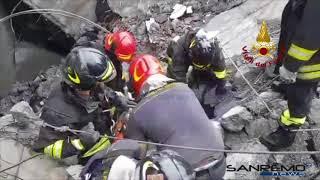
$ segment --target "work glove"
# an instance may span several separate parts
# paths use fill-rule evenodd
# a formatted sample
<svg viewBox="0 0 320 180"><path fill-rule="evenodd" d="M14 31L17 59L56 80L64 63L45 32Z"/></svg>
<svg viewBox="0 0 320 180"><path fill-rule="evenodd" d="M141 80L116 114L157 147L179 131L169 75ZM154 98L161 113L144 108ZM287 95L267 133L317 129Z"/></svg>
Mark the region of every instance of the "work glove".
<svg viewBox="0 0 320 180"><path fill-rule="evenodd" d="M134 108L137 104L137 103L127 97L122 94L117 94L113 101L113 104L122 111L127 111L131 108Z"/></svg>
<svg viewBox="0 0 320 180"><path fill-rule="evenodd" d="M296 72L292 72L288 70L283 66L281 66L279 70L280 75L280 79L281 79L286 82L289 83L294 83L296 80L297 74Z"/></svg>
<svg viewBox="0 0 320 180"><path fill-rule="evenodd" d="M88 125L87 125L81 129L81 131L85 131L85 132L78 134L79 139L80 137L81 142L85 144L86 147L91 146L92 146L98 141L100 137L100 133L99 132L94 130L94 126L92 122L89 122Z"/></svg>

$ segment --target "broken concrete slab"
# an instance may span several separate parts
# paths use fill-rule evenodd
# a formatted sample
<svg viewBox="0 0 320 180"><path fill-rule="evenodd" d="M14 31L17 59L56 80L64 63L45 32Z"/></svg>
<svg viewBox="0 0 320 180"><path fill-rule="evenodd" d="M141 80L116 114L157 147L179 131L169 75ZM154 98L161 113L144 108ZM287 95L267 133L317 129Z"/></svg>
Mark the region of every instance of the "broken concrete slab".
<svg viewBox="0 0 320 180"><path fill-rule="evenodd" d="M255 42L259 31L259 27L257 21L260 19L264 20L277 19L281 19L282 11L288 0L281 0L277 1L269 0L248 0L242 4L238 7L225 12L223 12L211 19L206 26L207 29L213 30L217 30L221 33L217 36L221 39L221 44L227 54L224 56L231 57L241 53L241 51L244 46L248 46ZM223 26L220 25L223 24Z"/></svg>
<svg viewBox="0 0 320 180"><path fill-rule="evenodd" d="M76 0L78 1L64 0L55 1L47 0L22 0L31 7L35 9L56 9L68 11L84 17L90 20L95 21L96 21L95 12L96 4L96 0ZM79 34L79 30L81 26L85 26L86 24L85 22L77 19L63 16L59 15L47 14L43 15L45 16L54 23L58 25L64 32L73 36L78 36Z"/></svg>
<svg viewBox="0 0 320 180"><path fill-rule="evenodd" d="M173 7L174 11L171 13L170 18L171 19L176 19L184 15L187 9L187 7L181 4L177 4Z"/></svg>
<svg viewBox="0 0 320 180"><path fill-rule="evenodd" d="M39 156L35 158L30 160L23 163L19 166L6 171L7 173L16 175L24 179L42 179L57 180L55 179L67 180L68 176L64 169L60 167L57 162L48 158L44 156ZM2 170L16 164L25 159L29 158L34 155L28 148L22 145L16 141L2 138L0 140L0 152L1 158L0 165ZM16 170L19 168L19 171Z"/></svg>
<svg viewBox="0 0 320 180"><path fill-rule="evenodd" d="M268 91L270 92L264 92L259 95L260 98L255 98L252 100L244 104L245 107L251 112L257 115L266 114L272 115L268 110L264 103L263 104L262 99L268 106L272 107L272 108L277 115L280 115L283 110L285 109L286 101L282 99L279 98L281 98L281 94L276 92Z"/></svg>
<svg viewBox="0 0 320 180"><path fill-rule="evenodd" d="M236 106L223 115L221 119L221 124L223 128L229 131L234 132L240 132L249 122L253 120L253 117L249 111L244 107L240 106Z"/></svg>

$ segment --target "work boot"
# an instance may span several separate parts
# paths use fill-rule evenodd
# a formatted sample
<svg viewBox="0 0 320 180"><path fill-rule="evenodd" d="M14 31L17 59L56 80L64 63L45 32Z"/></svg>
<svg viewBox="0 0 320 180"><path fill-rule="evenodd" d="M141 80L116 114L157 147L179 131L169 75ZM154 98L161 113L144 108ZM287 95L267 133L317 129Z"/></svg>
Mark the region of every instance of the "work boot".
<svg viewBox="0 0 320 180"><path fill-rule="evenodd" d="M298 127L294 127L282 126L280 125L278 129L270 134L266 136L262 137L259 138L260 142L266 146L270 151L275 151L281 148L285 148L291 146L295 140L296 132L293 132L289 130L298 129Z"/></svg>

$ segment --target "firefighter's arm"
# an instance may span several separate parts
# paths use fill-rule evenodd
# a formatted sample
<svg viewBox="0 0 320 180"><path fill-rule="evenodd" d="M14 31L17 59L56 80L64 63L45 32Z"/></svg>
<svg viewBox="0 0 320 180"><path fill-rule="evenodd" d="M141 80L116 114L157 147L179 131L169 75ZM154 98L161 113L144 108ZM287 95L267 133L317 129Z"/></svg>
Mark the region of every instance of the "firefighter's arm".
<svg viewBox="0 0 320 180"><path fill-rule="evenodd" d="M284 64L285 68L292 72L297 72L300 67L305 63L311 60L314 55L319 51L320 43L320 34L319 36L320 29L320 25L316 19L320 17L320 13L319 9L320 5L320 0L308 0L304 10L304 13L302 19L298 25L294 36L291 44L287 52L287 56L285 59Z"/></svg>
<svg viewBox="0 0 320 180"><path fill-rule="evenodd" d="M69 132L61 132L47 126L43 126L45 127L41 127L38 140L34 143L33 148L36 152L40 152L45 154L55 159L59 159L68 157L82 153L80 152L86 149L80 139L73 134ZM64 122L67 122L64 115L55 112L46 108L45 107L40 118L43 119L45 123L56 127L60 127L65 126Z"/></svg>
<svg viewBox="0 0 320 180"><path fill-rule="evenodd" d="M70 135L71 134L64 132L66 133L58 132L48 127L42 127L40 130L39 138L35 143L33 146L34 151L43 153L50 157L54 158L55 159L61 159L76 155L81 153L81 151L85 150L84 145L82 144L80 139L68 135Z"/></svg>
<svg viewBox="0 0 320 180"><path fill-rule="evenodd" d="M213 44L212 42L212 46L213 46L215 50L214 53L215 53L213 57L212 64L212 73L217 77L215 78L220 79L222 80L226 79L227 75L225 62L225 58L223 54L222 48L220 47L219 42L216 38Z"/></svg>
<svg viewBox="0 0 320 180"><path fill-rule="evenodd" d="M168 66L168 76L181 82L186 82L186 74L190 65L191 65L191 60L189 63L189 60L188 55L183 46L185 39L185 37L181 37L181 38L177 40L177 39L171 41L168 47L167 52L168 57L169 55Z"/></svg>

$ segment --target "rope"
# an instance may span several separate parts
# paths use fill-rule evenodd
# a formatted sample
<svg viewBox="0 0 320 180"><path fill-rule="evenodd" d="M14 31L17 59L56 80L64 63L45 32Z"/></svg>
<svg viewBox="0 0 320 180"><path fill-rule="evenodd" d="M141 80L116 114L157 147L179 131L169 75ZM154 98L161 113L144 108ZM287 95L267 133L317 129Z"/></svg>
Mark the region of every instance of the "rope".
<svg viewBox="0 0 320 180"><path fill-rule="evenodd" d="M19 15L32 14L36 14L40 13L47 14L54 14L61 15L63 16L76 18L84 21L96 27L105 32L110 32L105 28L94 22L86 18L76 14L62 10L50 9L36 9L32 10L28 10L15 13L9 15L0 19L0 23L4 22L14 17L21 16Z"/></svg>
<svg viewBox="0 0 320 180"><path fill-rule="evenodd" d="M246 154L279 154L283 155L296 154L304 155L308 154L311 155L316 154L320 154L320 151L280 151L276 152L264 151L247 151L235 150L215 149L203 148L193 147L187 146L173 145L158 143L143 141L126 138L120 139L118 137L102 135L99 137L108 137L109 139L122 140L129 140L134 141L141 144L152 145L164 147L193 150L202 151L214 152L227 153ZM93 135L92 133L80 130L71 129L69 128L64 128L67 126L59 127L58 127L44 123L43 126L45 127L47 126L52 128L57 131L64 132L68 131L74 133L84 133L88 134Z"/></svg>
<svg viewBox="0 0 320 180"><path fill-rule="evenodd" d="M312 129L301 129L291 130L289 131L296 132L307 132L320 131L320 128L316 128Z"/></svg>
<svg viewBox="0 0 320 180"><path fill-rule="evenodd" d="M256 95L261 101L270 113L274 113L273 112L271 109L266 103L259 95L258 93L251 84L240 70L233 60L228 55L224 50L223 48L222 50L223 52L226 56L231 62L233 65L237 70L245 81Z"/></svg>

